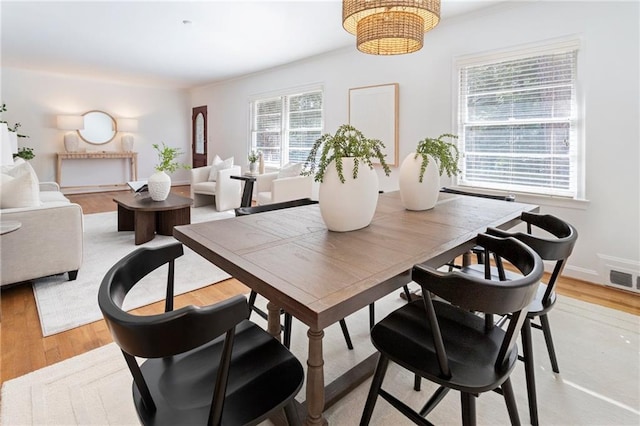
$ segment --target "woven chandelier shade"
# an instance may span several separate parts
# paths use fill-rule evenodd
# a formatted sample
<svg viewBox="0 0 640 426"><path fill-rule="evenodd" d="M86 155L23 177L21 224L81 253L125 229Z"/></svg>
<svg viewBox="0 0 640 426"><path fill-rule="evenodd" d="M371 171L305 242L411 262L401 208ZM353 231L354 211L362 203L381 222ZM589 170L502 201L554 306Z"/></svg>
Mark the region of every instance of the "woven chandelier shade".
<svg viewBox="0 0 640 426"><path fill-rule="evenodd" d="M424 33L432 29L440 22L440 0L343 0L343 28L357 37L357 48L364 53L386 55L404 54L414 52L422 48L423 44Z"/></svg>

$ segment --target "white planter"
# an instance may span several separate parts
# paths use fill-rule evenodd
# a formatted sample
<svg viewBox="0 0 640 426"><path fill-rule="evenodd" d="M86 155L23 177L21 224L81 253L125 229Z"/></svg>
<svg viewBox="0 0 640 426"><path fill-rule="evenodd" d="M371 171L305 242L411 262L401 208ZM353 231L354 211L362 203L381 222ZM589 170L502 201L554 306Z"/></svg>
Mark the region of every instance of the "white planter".
<svg viewBox="0 0 640 426"><path fill-rule="evenodd" d="M121 137L121 140L122 150L126 152L130 152L133 151L134 139L132 135L126 134Z"/></svg>
<svg viewBox="0 0 640 426"><path fill-rule="evenodd" d="M329 165L319 186L319 205L322 217L328 229L332 231L343 232L360 229L369 225L374 215L378 199L378 177L376 172L363 163L359 163L357 179L353 180L353 172L354 158L343 158L342 160L345 183L340 181L334 162Z"/></svg>
<svg viewBox="0 0 640 426"><path fill-rule="evenodd" d="M79 139L76 133L68 132L70 133L65 134L64 138L64 142L65 150L68 152L77 152L79 148Z"/></svg>
<svg viewBox="0 0 640 426"><path fill-rule="evenodd" d="M170 192L171 186L171 180L170 176L163 171L157 172L150 176L148 180L148 187L149 193L153 201L164 201L168 196Z"/></svg>
<svg viewBox="0 0 640 426"><path fill-rule="evenodd" d="M422 155L415 158L415 151L406 157L400 166L399 185L401 200L404 207L409 210L427 210L434 207L438 199L440 187L440 178L438 166L433 157L429 156L429 161L423 177L423 181L419 183L419 178L422 161Z"/></svg>

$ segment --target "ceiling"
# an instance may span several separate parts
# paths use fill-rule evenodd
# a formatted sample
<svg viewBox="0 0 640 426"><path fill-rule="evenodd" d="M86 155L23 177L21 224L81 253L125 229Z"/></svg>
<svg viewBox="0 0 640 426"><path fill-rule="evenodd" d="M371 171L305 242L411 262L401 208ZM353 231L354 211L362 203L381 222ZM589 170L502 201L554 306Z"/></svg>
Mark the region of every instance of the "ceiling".
<svg viewBox="0 0 640 426"><path fill-rule="evenodd" d="M355 47L355 38L343 29L341 23L341 0L244 1L136 1L71 1L67 2L49 1L40 2L3 0L0 5L2 66L6 66L145 84L178 87L194 87L247 74L349 46ZM442 0L441 20L495 4L505 0Z"/></svg>

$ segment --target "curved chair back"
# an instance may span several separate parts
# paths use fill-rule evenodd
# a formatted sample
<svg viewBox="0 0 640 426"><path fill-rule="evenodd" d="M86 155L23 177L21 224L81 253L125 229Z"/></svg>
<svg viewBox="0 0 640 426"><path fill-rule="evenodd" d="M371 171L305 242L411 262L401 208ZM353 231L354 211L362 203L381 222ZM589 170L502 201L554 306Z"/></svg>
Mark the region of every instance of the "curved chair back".
<svg viewBox="0 0 640 426"><path fill-rule="evenodd" d="M307 198L302 198L304 199L299 199L282 202L278 202L269 204L260 205L248 207L242 207L235 209L235 216L243 216L258 213L289 208L296 207L313 204L317 204L318 201Z"/></svg>
<svg viewBox="0 0 640 426"><path fill-rule="evenodd" d="M241 296L211 306L203 307L187 306L175 311L172 310L174 271L174 260L183 254L183 247L179 242L158 248L139 248L120 260L107 272L101 284L98 295L98 303L115 342L130 355L148 358L160 358L181 353L202 345L220 336L248 317L249 310L245 298ZM121 309L128 292L144 277L164 264L168 264L167 294L164 314L145 316L133 315Z"/></svg>
<svg viewBox="0 0 640 426"><path fill-rule="evenodd" d="M428 318L431 330L438 330L433 337L441 371L444 376L450 375L445 345L439 334L440 327L432 300L432 294L440 297L454 306L467 311L476 311L486 314L484 327L488 330L494 327L492 314L511 314L512 318L502 342L496 342L502 346L495 360L496 368L513 364L513 348L526 317L528 307L536 293L539 281L544 271L542 261L533 250L514 238L501 238L479 233L476 239L476 243L495 255L512 263L523 274L516 279L505 281L503 271L501 280L494 280L496 276L488 272L483 279L459 271L443 272L420 265L413 266L412 279L421 286ZM502 262L497 265L502 270Z"/></svg>
<svg viewBox="0 0 640 426"><path fill-rule="evenodd" d="M561 275L567 260L571 254L576 243L578 235L577 230L570 224L552 215L547 214L545 215L533 213L523 212L521 218L527 225L527 233L519 232L512 233L493 228L486 229L488 234L503 237L507 237L511 236L521 241L533 249L543 260L556 261L555 265L542 300L543 306L547 306L549 303L559 276ZM554 236L556 238L549 238L533 235L534 226L541 229Z"/></svg>

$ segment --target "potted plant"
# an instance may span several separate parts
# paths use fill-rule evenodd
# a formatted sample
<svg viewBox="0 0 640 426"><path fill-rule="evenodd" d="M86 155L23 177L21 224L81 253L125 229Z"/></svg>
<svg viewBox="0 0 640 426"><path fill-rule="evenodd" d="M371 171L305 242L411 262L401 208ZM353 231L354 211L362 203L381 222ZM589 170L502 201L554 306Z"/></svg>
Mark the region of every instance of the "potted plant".
<svg viewBox="0 0 640 426"><path fill-rule="evenodd" d="M11 128L6 120L0 120L0 124L2 123L6 124L12 148L18 151L13 153L13 158L19 157L28 160L33 159L35 155L32 148L27 147L23 147L18 149L18 138L27 138L30 136L18 133L18 128L22 126L20 122L16 122ZM6 104L2 103L0 107L0 113L3 113L7 111Z"/></svg>
<svg viewBox="0 0 640 426"><path fill-rule="evenodd" d="M418 142L415 152L409 154L401 164L399 182L401 199L404 206L410 210L426 210L434 207L437 201L440 187L440 176L446 172L449 177L458 173L459 150L453 142L446 141L445 138L457 139L456 135L446 133L434 138L426 138Z"/></svg>
<svg viewBox="0 0 640 426"><path fill-rule="evenodd" d="M186 169L190 169L189 165L180 163L175 159L184 153L180 148L175 148L169 147L162 141L162 147L156 143L151 146L157 151L159 161L155 167L156 172L148 178L148 187L151 198L155 201L163 201L168 197L171 186L171 177L166 173L172 173L181 168Z"/></svg>
<svg viewBox="0 0 640 426"><path fill-rule="evenodd" d="M34 158L35 156L33 149L34 148L26 147L22 147L20 148L19 148L17 153L13 154L13 158L22 158L25 160L30 160Z"/></svg>
<svg viewBox="0 0 640 426"><path fill-rule="evenodd" d="M250 152L248 156L249 166L249 170L251 174L255 174L256 173L257 163L258 159L259 161L259 153L253 150Z"/></svg>
<svg viewBox="0 0 640 426"><path fill-rule="evenodd" d="M329 230L341 232L354 230L369 226L376 208L378 195L378 178L372 159L378 160L387 177L391 171L385 159L384 144L379 140L366 138L363 133L350 125L344 124L338 128L334 135L324 134L314 144L304 165L303 175L314 175L315 181L320 182L319 193L320 210L324 221Z"/></svg>

